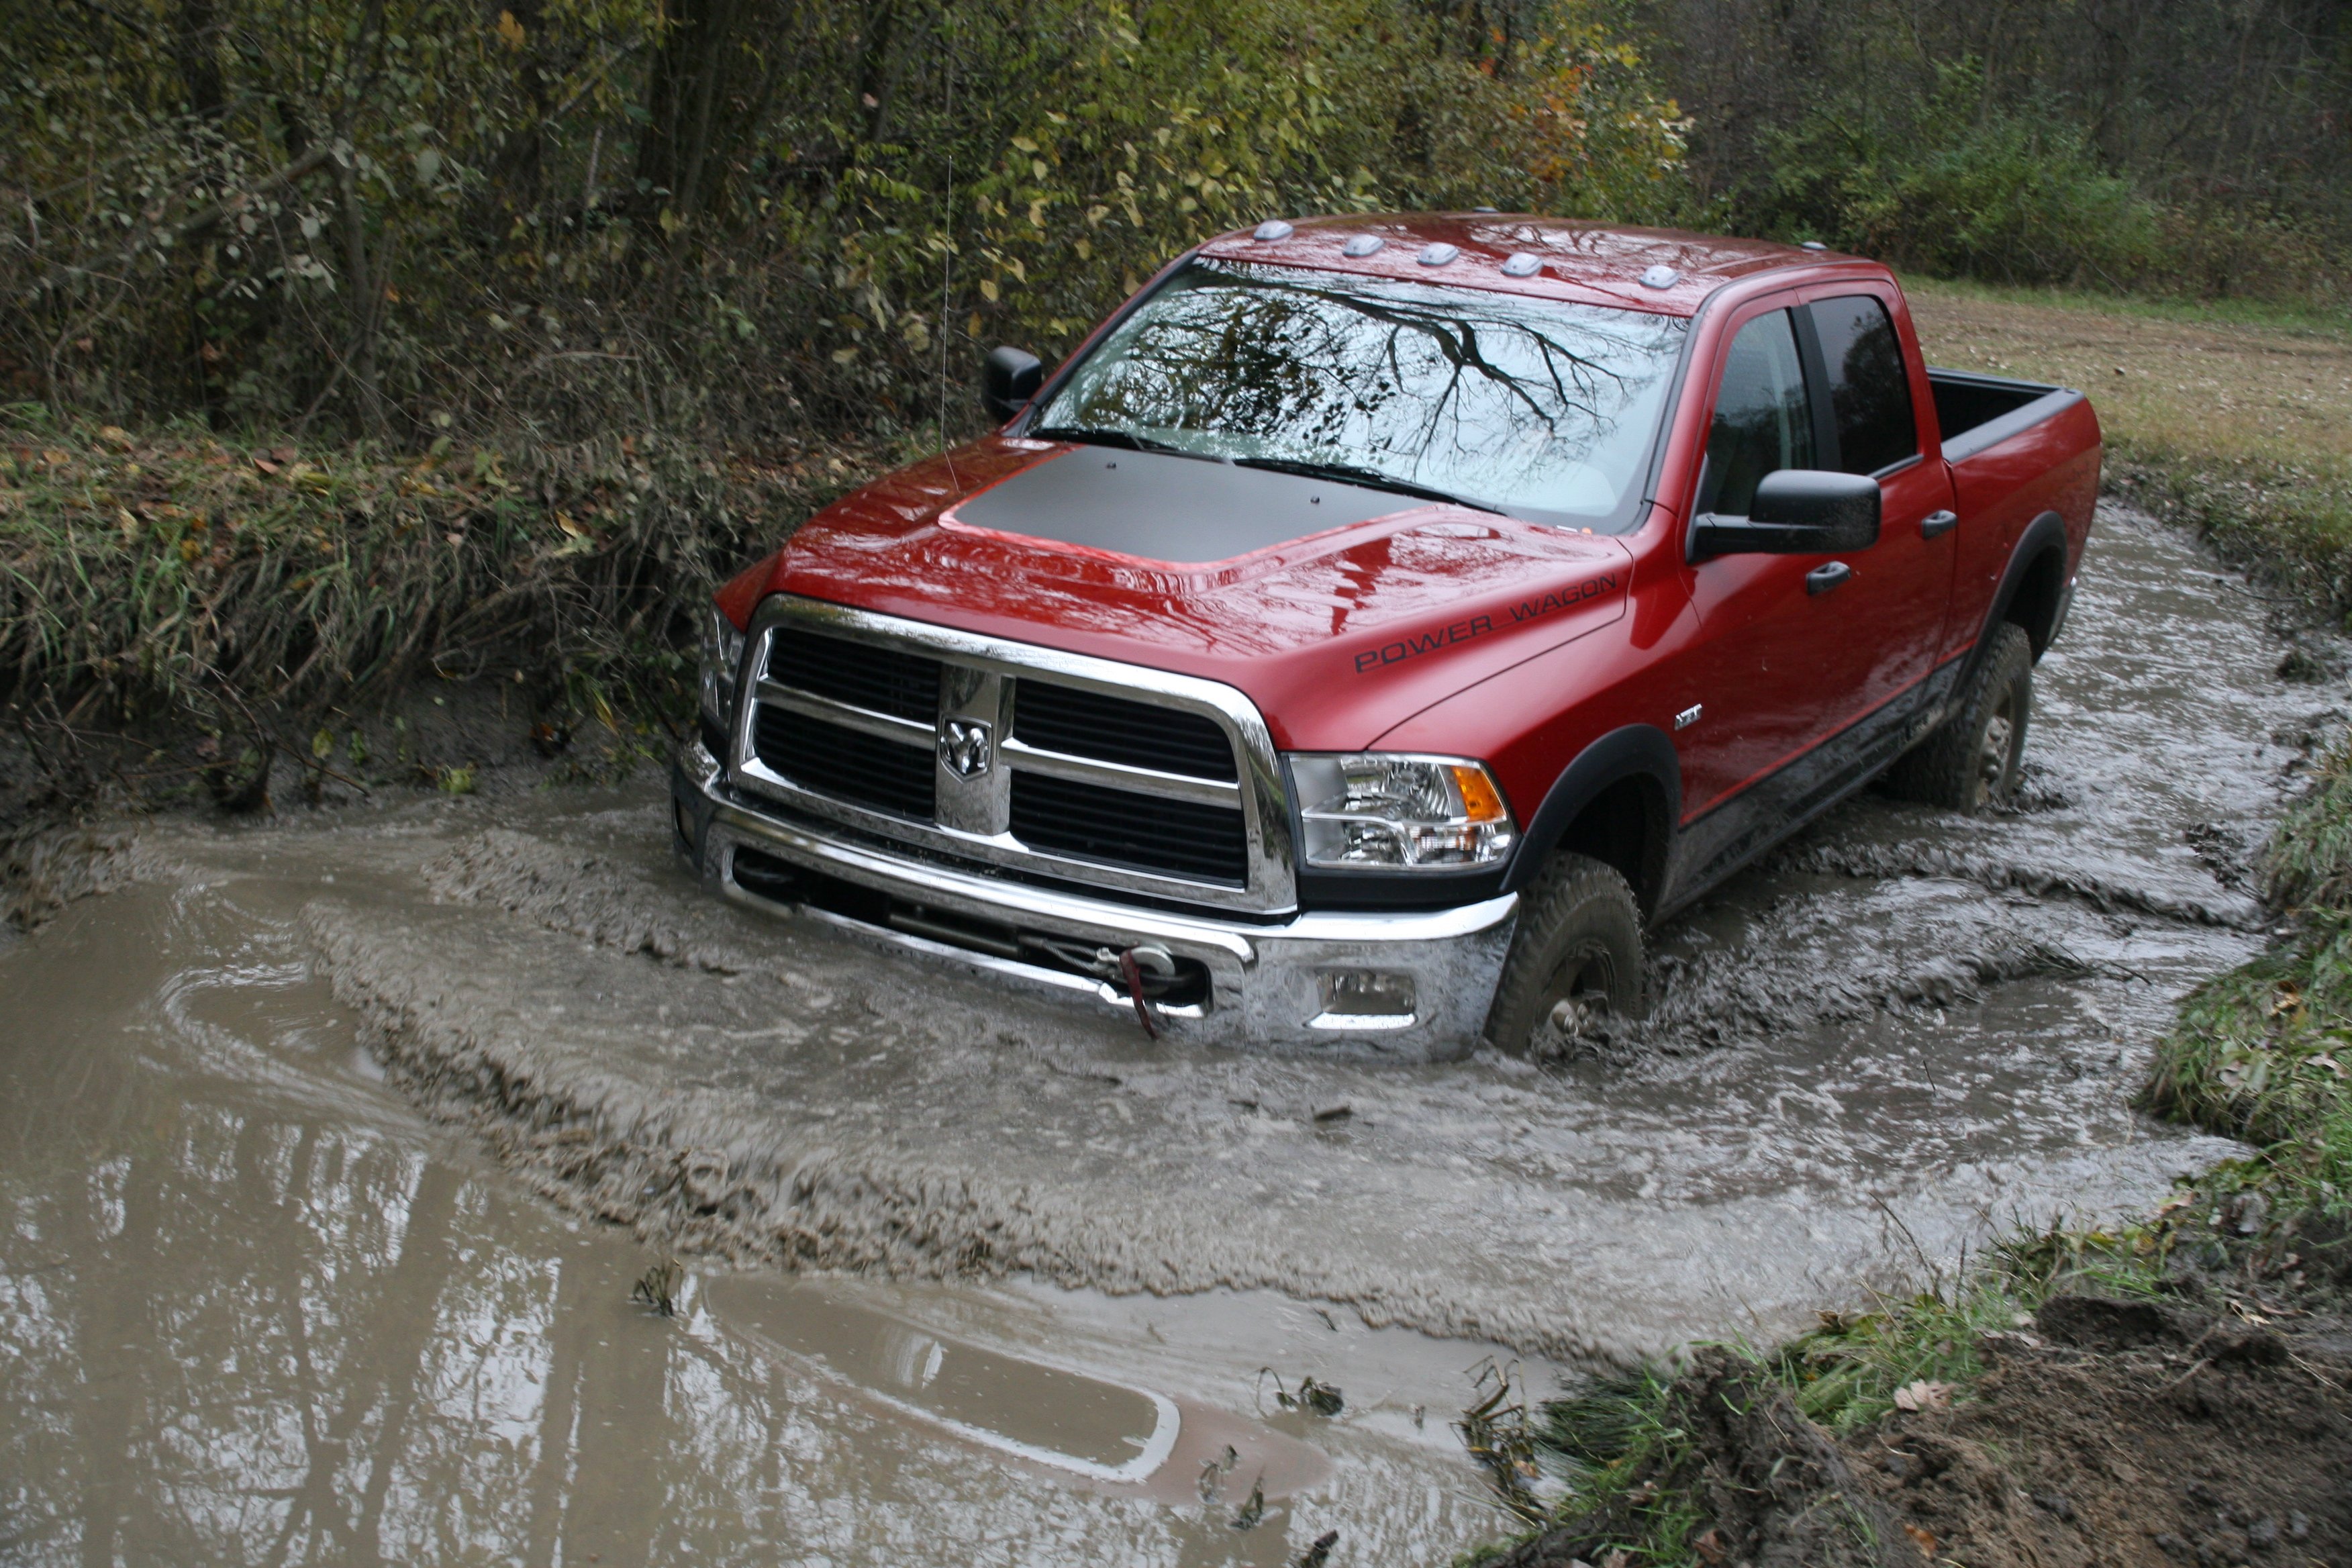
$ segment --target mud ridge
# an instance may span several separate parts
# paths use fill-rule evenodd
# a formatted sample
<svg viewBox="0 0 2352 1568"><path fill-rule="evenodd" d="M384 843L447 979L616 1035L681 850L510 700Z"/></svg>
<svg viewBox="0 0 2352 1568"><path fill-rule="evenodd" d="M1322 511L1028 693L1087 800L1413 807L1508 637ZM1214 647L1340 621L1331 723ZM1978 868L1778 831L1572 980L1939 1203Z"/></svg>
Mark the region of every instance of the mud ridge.
<svg viewBox="0 0 2352 1568"><path fill-rule="evenodd" d="M1996 931L1972 933L1979 944L1969 951L1947 950L1915 965L1879 966L1825 978L1818 967L1790 960L1785 951L1759 943L1692 956L1661 953L1652 963L1650 986L1657 1001L1644 1020L1593 1025L1574 1045L1603 1054L1677 1056L1755 1045L1808 1026L1854 1022L1878 1013L1942 1010L1979 1004L1994 986L2032 979L2080 980L2103 972L2058 943Z"/></svg>
<svg viewBox="0 0 2352 1568"><path fill-rule="evenodd" d="M2241 931L2259 931L2266 925L2266 914L2255 900L2247 897L2225 904L2150 891L2083 872L2044 869L1964 851L1917 843L1888 845L1820 840L1785 851L1776 858L1777 868L1863 879L1937 878L1971 881L1995 891L2018 890L2041 899L2057 895L2080 899L2105 913L2127 910L2163 919Z"/></svg>
<svg viewBox="0 0 2352 1568"><path fill-rule="evenodd" d="M423 869L425 884L437 898L489 905L629 955L641 953L668 963L727 976L758 967L756 961L741 951L711 948L628 897L607 860L509 829L493 828L462 842Z"/></svg>
<svg viewBox="0 0 2352 1568"><path fill-rule="evenodd" d="M154 873L157 868L142 855L135 829L126 825L95 826L71 821L30 823L0 843L0 924L32 931L76 900L113 891Z"/></svg>
<svg viewBox="0 0 2352 1568"><path fill-rule="evenodd" d="M304 909L301 931L324 961L336 997L362 1015L366 1045L396 1086L439 1120L472 1127L508 1166L542 1195L572 1209L632 1229L639 1237L743 1265L946 1273L983 1263L990 1248L977 1238L1003 1226L977 1218L970 1193L920 1182L904 1186L833 1169L823 1146L800 1152L700 1141L642 1088L623 1079L560 1075L524 1049L493 1047L456 1020L450 1000L422 980L406 980L368 963L369 943L354 910L320 902Z"/></svg>

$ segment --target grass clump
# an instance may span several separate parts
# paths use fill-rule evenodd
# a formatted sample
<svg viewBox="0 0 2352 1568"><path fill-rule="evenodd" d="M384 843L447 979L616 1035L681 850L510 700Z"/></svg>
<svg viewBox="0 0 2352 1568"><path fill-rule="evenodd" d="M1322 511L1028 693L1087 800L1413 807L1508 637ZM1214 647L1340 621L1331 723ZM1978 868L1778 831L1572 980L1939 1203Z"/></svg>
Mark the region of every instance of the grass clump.
<svg viewBox="0 0 2352 1568"><path fill-rule="evenodd" d="M329 713L425 675L520 682L535 710L585 713L621 729L654 727L691 710L686 658L695 610L715 578L775 543L854 468L786 456L766 463L627 436L569 447L450 447L405 456L361 446L304 446L226 438L184 423L137 434L22 405L0 406L0 699L30 733L71 736L100 729L206 735L235 746L317 757Z"/></svg>
<svg viewBox="0 0 2352 1568"><path fill-rule="evenodd" d="M2090 1286L2135 1293L2151 1289L2160 1244L2153 1232L2074 1233L2058 1229L2013 1237L1985 1258L1910 1297L1882 1299L1867 1312L1822 1312L1815 1329L1770 1349L1742 1342L1698 1346L1685 1369L1652 1366L1599 1379L1569 1397L1545 1403L1530 1426L1533 1467L1560 1482L1559 1500L1541 1515L1517 1505L1507 1485L1496 1489L1528 1530L1516 1543L1465 1557L1463 1568L1507 1563L1545 1539L1548 1548L1528 1559L1665 1568L1713 1564L1722 1556L1709 1531L1776 1489L1788 1491L1789 1512L1803 1512L1806 1489L1835 1491L1844 1481L1834 1442L1902 1408L1932 1408L1961 1398L1983 1371L1982 1337L2020 1328L2052 1293ZM1860 1512L1831 1510L1822 1517L1823 1561L1842 1561L1843 1548L1866 1546L1874 1523Z"/></svg>
<svg viewBox="0 0 2352 1568"><path fill-rule="evenodd" d="M2275 833L2263 867L2267 892L2293 916L2285 937L2258 960L2199 990L2184 1006L2179 1026L2163 1043L2144 1103L2156 1112L2232 1133L2262 1147L2261 1160L2234 1172L2239 1190L2260 1194L2272 1218L2311 1213L2339 1220L2352 1205L2352 741L2346 741L2324 760L2313 790Z"/></svg>

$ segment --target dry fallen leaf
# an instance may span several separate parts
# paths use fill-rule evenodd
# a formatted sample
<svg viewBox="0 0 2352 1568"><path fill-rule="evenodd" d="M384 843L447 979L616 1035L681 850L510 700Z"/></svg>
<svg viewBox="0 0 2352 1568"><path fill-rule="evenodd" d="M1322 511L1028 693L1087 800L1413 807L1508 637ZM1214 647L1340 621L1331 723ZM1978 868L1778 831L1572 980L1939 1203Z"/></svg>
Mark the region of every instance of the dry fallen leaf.
<svg viewBox="0 0 2352 1568"><path fill-rule="evenodd" d="M1947 1383L1920 1380L1914 1382L1896 1391L1893 1400L1898 1409L1914 1412L1939 1409L1948 1406L1952 1385Z"/></svg>
<svg viewBox="0 0 2352 1568"><path fill-rule="evenodd" d="M1906 1522L1902 1526L1906 1532L1920 1549L1924 1555L1932 1559L1937 1554L1938 1542L1932 1532L1919 1526Z"/></svg>

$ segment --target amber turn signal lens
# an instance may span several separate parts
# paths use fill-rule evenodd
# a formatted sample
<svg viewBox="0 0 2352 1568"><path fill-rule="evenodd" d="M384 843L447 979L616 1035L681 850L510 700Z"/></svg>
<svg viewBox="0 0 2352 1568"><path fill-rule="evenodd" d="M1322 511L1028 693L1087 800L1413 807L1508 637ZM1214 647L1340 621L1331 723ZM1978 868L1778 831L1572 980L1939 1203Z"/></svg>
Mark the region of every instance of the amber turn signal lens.
<svg viewBox="0 0 2352 1568"><path fill-rule="evenodd" d="M1505 820L1508 814L1496 788L1485 769L1473 765L1451 764L1448 769L1462 799L1465 817L1473 824Z"/></svg>

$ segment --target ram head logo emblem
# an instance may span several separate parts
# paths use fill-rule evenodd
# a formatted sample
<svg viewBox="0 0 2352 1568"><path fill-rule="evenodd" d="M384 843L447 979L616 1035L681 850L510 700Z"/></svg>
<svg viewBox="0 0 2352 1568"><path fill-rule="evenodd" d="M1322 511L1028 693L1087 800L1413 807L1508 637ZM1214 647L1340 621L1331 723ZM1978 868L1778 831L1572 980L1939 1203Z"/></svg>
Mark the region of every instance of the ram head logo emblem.
<svg viewBox="0 0 2352 1568"><path fill-rule="evenodd" d="M957 777L970 779L986 775L992 763L992 727L985 721L959 718L942 718L938 728L938 753L943 765Z"/></svg>

